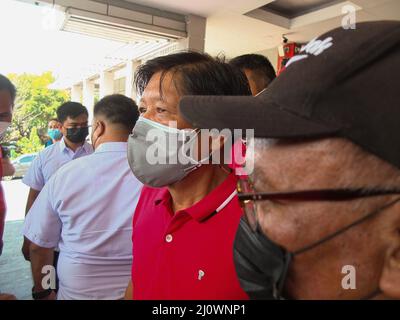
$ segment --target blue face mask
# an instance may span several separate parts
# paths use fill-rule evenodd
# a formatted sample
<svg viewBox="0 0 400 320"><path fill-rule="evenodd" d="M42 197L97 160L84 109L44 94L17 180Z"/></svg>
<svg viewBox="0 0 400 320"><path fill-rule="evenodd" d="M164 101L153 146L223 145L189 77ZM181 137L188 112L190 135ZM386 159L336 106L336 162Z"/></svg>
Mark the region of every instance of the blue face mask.
<svg viewBox="0 0 400 320"><path fill-rule="evenodd" d="M62 136L62 134L60 130L58 129L48 129L48 133L47 131L49 137L53 140L59 140Z"/></svg>

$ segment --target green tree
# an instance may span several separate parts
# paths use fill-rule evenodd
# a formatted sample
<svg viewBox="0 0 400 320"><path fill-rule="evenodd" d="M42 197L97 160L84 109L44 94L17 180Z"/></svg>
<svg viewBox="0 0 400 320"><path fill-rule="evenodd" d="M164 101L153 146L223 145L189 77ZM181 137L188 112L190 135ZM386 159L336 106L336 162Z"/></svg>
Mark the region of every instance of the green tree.
<svg viewBox="0 0 400 320"><path fill-rule="evenodd" d="M19 140L17 146L18 144L19 153L22 154L33 153L38 152L43 149L43 145L41 140L40 139L36 128L32 128L29 138L28 137L24 137Z"/></svg>
<svg viewBox="0 0 400 320"><path fill-rule="evenodd" d="M50 86L55 80L51 72L46 72L41 75L25 74L18 75L16 74L7 75L17 88L17 96L14 110L12 126L3 140L16 146L16 153L17 155L29 152L35 152L39 150L43 141L43 136L46 134L48 121L56 116L56 109L63 103L69 100L69 96L68 91L51 89Z"/></svg>

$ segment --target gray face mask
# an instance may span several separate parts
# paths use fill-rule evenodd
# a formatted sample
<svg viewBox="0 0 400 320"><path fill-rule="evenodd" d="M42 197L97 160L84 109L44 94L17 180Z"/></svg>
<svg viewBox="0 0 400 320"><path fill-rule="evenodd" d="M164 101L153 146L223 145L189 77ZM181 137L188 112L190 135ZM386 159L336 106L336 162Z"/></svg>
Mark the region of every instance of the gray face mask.
<svg viewBox="0 0 400 320"><path fill-rule="evenodd" d="M195 148L197 133L195 130L181 130L163 125L140 116L128 140L128 161L131 169L136 178L144 184L153 187L161 187L170 185L185 178L188 174L199 167L205 162L209 160L209 156L199 161L194 160L193 153Z"/></svg>

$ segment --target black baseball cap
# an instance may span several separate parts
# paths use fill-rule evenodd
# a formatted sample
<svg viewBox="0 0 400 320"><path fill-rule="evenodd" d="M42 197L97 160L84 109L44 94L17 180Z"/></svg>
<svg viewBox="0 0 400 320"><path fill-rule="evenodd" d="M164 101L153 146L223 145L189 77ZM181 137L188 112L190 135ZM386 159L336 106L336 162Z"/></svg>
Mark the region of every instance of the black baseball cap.
<svg viewBox="0 0 400 320"><path fill-rule="evenodd" d="M183 117L195 127L199 128L234 129L254 129L254 137L276 138L280 139L291 138L313 138L333 136L347 138L367 151L400 168L400 21L376 21L356 23L356 29L337 28L311 41L301 49L301 53L287 62L286 69L267 88L256 97L240 96L188 96L181 98L180 111Z"/></svg>

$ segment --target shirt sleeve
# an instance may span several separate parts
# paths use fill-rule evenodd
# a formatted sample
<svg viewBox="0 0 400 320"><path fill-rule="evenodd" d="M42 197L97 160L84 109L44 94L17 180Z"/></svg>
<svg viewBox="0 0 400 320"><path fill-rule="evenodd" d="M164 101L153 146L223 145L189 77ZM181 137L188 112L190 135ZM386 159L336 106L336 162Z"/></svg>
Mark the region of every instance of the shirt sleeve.
<svg viewBox="0 0 400 320"><path fill-rule="evenodd" d="M54 175L44 187L40 193L26 216L23 231L23 235L38 246L45 248L52 248L57 247L61 237L62 223L56 210L53 203L55 203L54 187L56 175Z"/></svg>
<svg viewBox="0 0 400 320"><path fill-rule="evenodd" d="M5 214L4 216L3 212L0 212L0 256L2 255L3 243L3 237L5 221Z"/></svg>
<svg viewBox="0 0 400 320"><path fill-rule="evenodd" d="M5 203L1 182L0 182L0 255L1 257L3 246L3 238L5 222L5 216L6 212ZM2 146L0 146L0 162L3 157L3 153ZM0 164L0 181L3 175L2 164L1 166Z"/></svg>
<svg viewBox="0 0 400 320"><path fill-rule="evenodd" d="M41 156L39 153L38 156L34 159L29 168L22 181L24 184L35 190L40 191L42 190L45 184L45 182L41 160Z"/></svg>

